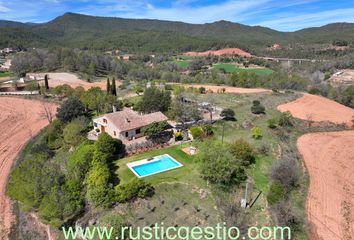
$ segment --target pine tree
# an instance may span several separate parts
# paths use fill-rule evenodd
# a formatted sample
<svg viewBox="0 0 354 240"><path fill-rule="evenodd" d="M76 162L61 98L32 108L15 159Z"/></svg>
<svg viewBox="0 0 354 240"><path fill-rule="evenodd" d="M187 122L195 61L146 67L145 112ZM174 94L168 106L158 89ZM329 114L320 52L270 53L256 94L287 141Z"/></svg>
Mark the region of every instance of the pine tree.
<svg viewBox="0 0 354 240"><path fill-rule="evenodd" d="M108 77L107 79L107 83L106 88L107 94L110 94L111 88L110 81Z"/></svg>
<svg viewBox="0 0 354 240"><path fill-rule="evenodd" d="M45 89L48 90L49 90L48 76L47 73L44 78L45 84Z"/></svg>
<svg viewBox="0 0 354 240"><path fill-rule="evenodd" d="M116 88L116 84L114 76L112 79L112 83L111 90L112 95L117 96Z"/></svg>

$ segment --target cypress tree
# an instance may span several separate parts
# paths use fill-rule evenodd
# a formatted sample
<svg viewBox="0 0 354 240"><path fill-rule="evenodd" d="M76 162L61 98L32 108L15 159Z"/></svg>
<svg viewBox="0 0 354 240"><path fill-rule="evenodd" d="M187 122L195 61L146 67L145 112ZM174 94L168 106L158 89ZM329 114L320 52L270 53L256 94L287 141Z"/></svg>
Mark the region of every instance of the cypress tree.
<svg viewBox="0 0 354 240"><path fill-rule="evenodd" d="M114 76L112 79L112 83L111 90L112 95L117 96L116 88L116 84Z"/></svg>
<svg viewBox="0 0 354 240"><path fill-rule="evenodd" d="M45 89L48 90L49 90L48 76L47 73L44 78L45 84Z"/></svg>
<svg viewBox="0 0 354 240"><path fill-rule="evenodd" d="M37 86L39 94L40 96L41 94L41 88L39 83L38 82Z"/></svg>
<svg viewBox="0 0 354 240"><path fill-rule="evenodd" d="M107 94L110 94L111 90L111 87L109 78L107 78L107 83L106 88Z"/></svg>

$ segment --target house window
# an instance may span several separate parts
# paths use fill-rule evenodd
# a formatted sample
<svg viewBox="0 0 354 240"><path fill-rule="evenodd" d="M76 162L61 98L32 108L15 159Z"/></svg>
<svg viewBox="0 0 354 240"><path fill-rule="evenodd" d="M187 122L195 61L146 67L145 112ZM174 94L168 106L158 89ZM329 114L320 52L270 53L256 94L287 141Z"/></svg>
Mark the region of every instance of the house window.
<svg viewBox="0 0 354 240"><path fill-rule="evenodd" d="M116 131L114 131L114 136L116 136Z"/></svg>
<svg viewBox="0 0 354 240"><path fill-rule="evenodd" d="M104 118L103 121L105 123L107 123L107 119Z"/></svg>
<svg viewBox="0 0 354 240"><path fill-rule="evenodd" d="M94 127L97 127L97 123L95 121L94 123Z"/></svg>
<svg viewBox="0 0 354 240"><path fill-rule="evenodd" d="M140 129L136 129L136 134L140 134L141 133L141 129L139 128Z"/></svg>
<svg viewBox="0 0 354 240"><path fill-rule="evenodd" d="M125 132L125 137L128 137L129 136L128 132Z"/></svg>

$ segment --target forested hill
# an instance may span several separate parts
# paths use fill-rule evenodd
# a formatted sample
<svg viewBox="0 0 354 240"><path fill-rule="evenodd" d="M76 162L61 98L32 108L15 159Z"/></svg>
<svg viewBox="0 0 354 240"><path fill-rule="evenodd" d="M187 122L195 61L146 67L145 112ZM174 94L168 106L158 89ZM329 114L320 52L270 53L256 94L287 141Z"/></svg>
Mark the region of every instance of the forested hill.
<svg viewBox="0 0 354 240"><path fill-rule="evenodd" d="M156 52L169 50L170 51L202 50L226 46L241 47L247 50L263 48L276 42L281 44L296 43L306 44L329 43L335 40L354 42L354 24L332 24L318 28L305 29L300 31L288 33L276 31L268 28L256 26L249 26L225 21L203 24L191 24L180 22L140 19L128 19L108 17L97 17L71 13L67 13L49 22L35 25L4 21L0 21L1 36L0 41L0 47L6 46L19 45L38 47L59 45L72 47L102 49L119 48L128 51L145 51Z"/></svg>

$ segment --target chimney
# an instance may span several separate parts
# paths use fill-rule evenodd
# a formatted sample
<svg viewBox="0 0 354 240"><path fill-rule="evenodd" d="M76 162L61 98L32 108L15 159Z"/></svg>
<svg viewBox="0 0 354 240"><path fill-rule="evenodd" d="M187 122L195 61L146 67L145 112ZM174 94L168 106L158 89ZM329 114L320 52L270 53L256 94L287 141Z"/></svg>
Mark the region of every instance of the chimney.
<svg viewBox="0 0 354 240"><path fill-rule="evenodd" d="M113 107L113 112L116 112L116 108L113 104L112 109Z"/></svg>
<svg viewBox="0 0 354 240"><path fill-rule="evenodd" d="M128 123L131 121L127 118L125 119L127 124Z"/></svg>

